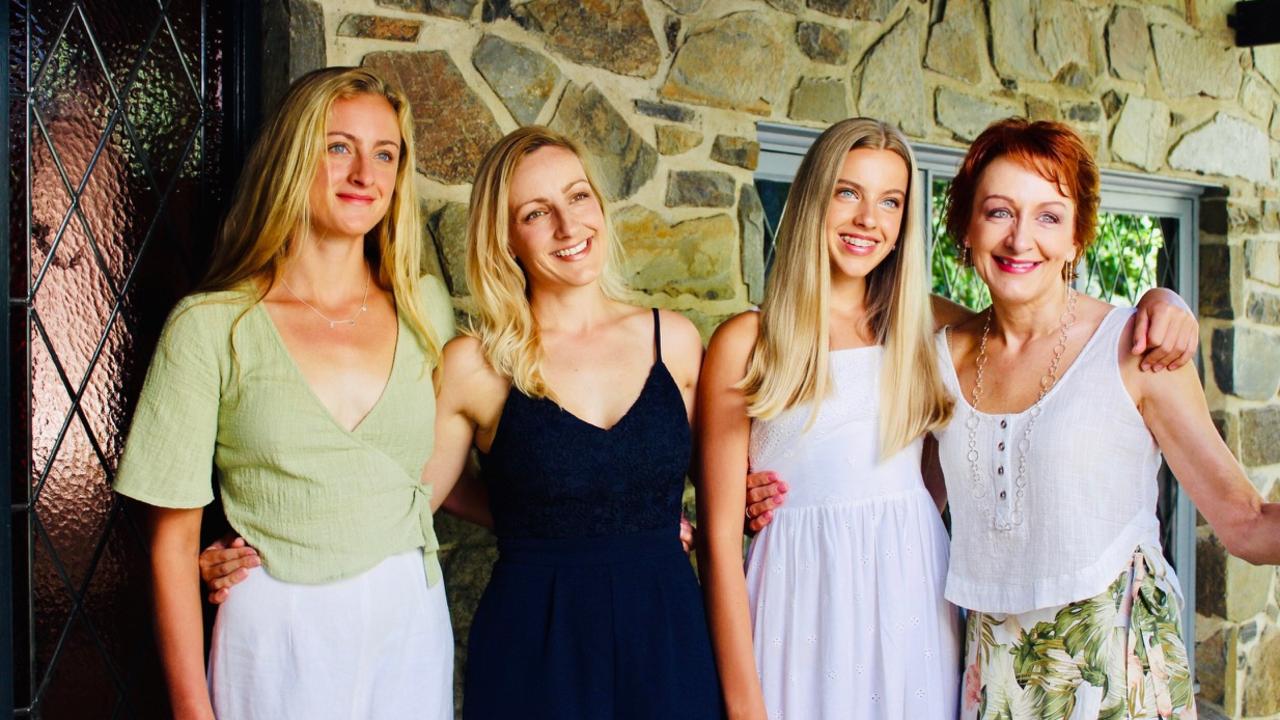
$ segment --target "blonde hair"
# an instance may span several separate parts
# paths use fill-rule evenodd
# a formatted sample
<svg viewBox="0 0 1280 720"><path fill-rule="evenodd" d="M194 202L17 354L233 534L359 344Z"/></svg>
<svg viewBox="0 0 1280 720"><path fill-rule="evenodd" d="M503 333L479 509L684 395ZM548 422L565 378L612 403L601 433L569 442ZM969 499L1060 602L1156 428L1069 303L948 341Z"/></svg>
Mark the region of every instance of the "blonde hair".
<svg viewBox="0 0 1280 720"><path fill-rule="evenodd" d="M198 290L205 292L244 290L251 280L265 279L253 300L260 301L279 278L284 262L295 248L295 241L310 225L309 188L325 157L328 114L335 101L367 94L385 98L394 111L401 136L399 162L391 199L385 216L365 236L365 251L379 286L391 290L399 316L404 319L430 358L439 358L440 339L423 316L418 283L421 274L419 213L414 184L413 122L409 102L401 89L368 68L333 67L313 71L293 82L276 112L261 131L247 159L213 251L210 267Z"/></svg>
<svg viewBox="0 0 1280 720"><path fill-rule="evenodd" d="M828 395L831 383L828 365L831 273L826 236L827 213L837 177L849 151L860 148L890 150L902 158L908 169L907 203L903 210L904 220L895 249L867 276L867 315L870 328L884 348L880 394L880 449L882 457L889 457L925 433L944 424L952 414L952 401L945 389L935 360L922 220L919 215L922 204L914 156L905 137L895 127L873 119L855 118L839 122L824 131L805 155L791 188L777 234L777 254L761 308L760 331L744 378L738 387L745 392L750 416L768 419L805 402L814 404L809 423L817 417L818 401Z"/></svg>
<svg viewBox="0 0 1280 720"><path fill-rule="evenodd" d="M604 213L604 226L595 241L604 243L606 250L604 268L599 283L605 296L621 300L626 290L619 274L622 261L621 248L613 237L607 208L584 151L575 141L560 133L542 126L526 126L511 132L490 148L480 163L472 188L468 221L467 281L477 309L470 333L481 342L483 354L492 368L507 379L521 392L531 397L552 397L541 371L542 355L538 328L528 301L528 279L509 248L510 217L509 192L512 178L520 162L536 150L546 147L562 148L571 152L582 162L586 178Z"/></svg>

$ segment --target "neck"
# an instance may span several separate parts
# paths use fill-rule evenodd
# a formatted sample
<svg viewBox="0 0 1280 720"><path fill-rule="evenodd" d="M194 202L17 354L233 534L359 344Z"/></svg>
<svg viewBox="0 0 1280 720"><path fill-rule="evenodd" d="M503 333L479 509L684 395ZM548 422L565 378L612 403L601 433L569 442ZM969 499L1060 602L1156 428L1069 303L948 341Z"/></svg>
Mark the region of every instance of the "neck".
<svg viewBox="0 0 1280 720"><path fill-rule="evenodd" d="M587 333L606 318L613 301L606 296L596 282L582 287L539 288L535 284L530 291L530 307L535 322L542 332Z"/></svg>
<svg viewBox="0 0 1280 720"><path fill-rule="evenodd" d="M994 315L992 322L992 332L1002 337L1006 345L1015 347L1035 339L1055 334L1061 329L1062 318L1067 306L1067 289L1063 286L1058 286L1026 301L1004 302L994 297L992 308Z"/></svg>
<svg viewBox="0 0 1280 720"><path fill-rule="evenodd" d="M283 265L281 276L294 291L312 300L324 304L339 304L363 292L370 273L364 254L363 238L329 239L318 240L312 237L304 237L297 245L295 250Z"/></svg>
<svg viewBox="0 0 1280 720"><path fill-rule="evenodd" d="M866 313L867 283L866 278L852 277L833 271L830 284L830 306L832 310L838 310L843 313L849 313L853 312Z"/></svg>

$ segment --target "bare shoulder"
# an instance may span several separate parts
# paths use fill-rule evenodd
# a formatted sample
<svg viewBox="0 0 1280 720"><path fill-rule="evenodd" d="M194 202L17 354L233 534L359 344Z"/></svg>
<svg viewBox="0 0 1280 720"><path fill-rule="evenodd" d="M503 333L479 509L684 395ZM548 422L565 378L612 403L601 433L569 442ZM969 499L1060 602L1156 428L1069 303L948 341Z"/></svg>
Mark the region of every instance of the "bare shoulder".
<svg viewBox="0 0 1280 720"><path fill-rule="evenodd" d="M955 326L973 318L976 314L971 310L948 299L938 295L930 295L931 309L934 319L934 330L940 329L945 326Z"/></svg>
<svg viewBox="0 0 1280 720"><path fill-rule="evenodd" d="M484 355L482 344L479 339L469 335L459 335L447 342L442 350L442 382L451 384L454 389L470 393L490 386L505 387L506 381L493 370Z"/></svg>
<svg viewBox="0 0 1280 720"><path fill-rule="evenodd" d="M674 352L700 357L702 350L702 344L701 337L696 327L690 320L680 313L669 310L659 310L664 355L666 355L669 346Z"/></svg>
<svg viewBox="0 0 1280 720"><path fill-rule="evenodd" d="M726 362L736 365L745 365L755 347L761 331L760 313L756 311L746 311L731 318L722 323L713 334L708 346L708 359L713 357L719 362Z"/></svg>

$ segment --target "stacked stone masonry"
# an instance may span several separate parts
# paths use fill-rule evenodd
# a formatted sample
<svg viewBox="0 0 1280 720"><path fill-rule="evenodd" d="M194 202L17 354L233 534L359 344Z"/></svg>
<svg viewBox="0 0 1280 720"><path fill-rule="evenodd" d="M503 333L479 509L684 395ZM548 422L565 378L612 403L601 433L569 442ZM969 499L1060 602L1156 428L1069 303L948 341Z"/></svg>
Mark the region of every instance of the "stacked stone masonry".
<svg viewBox="0 0 1280 720"><path fill-rule="evenodd" d="M1215 186L1202 202L1199 257L1204 379L1216 423L1264 496L1280 497L1280 96L1280 46L1236 49L1225 20L1234 3L1219 0L458 0L275 0L287 8L294 49L286 65L293 76L319 63L376 66L399 80L411 96L416 116L418 186L423 196L428 270L444 275L462 313L470 306L462 265L469 180L486 145L522 123L545 123L578 137L593 155L614 215L636 301L682 311L707 335L719 321L760 301L763 290L763 213L751 179L759 157L755 123L765 120L818 128L848 115L871 115L896 123L916 141L961 147L992 120L1010 115L1068 121L1083 134L1105 168L1200 180ZM1280 718L1280 582L1275 571L1230 559L1207 527L1200 527L1196 656L1205 716ZM442 519L450 593L460 644L494 552L486 534Z"/></svg>

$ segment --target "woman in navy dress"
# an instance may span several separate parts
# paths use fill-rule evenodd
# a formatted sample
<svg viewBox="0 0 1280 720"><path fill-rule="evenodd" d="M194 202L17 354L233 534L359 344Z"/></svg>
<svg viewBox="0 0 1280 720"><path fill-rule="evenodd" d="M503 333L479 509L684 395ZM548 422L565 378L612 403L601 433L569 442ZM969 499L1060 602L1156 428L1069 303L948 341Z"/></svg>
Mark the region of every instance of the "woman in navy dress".
<svg viewBox="0 0 1280 720"><path fill-rule="evenodd" d="M691 456L690 420L701 355L700 337L691 323L676 313L635 307L619 300L625 290L617 279L618 249L597 187L575 142L543 127L525 127L503 138L483 159L472 191L467 276L476 307L476 330L445 345L434 453L423 475L439 498L450 491L473 445L478 449L500 555L471 627L463 706L466 719L551 718L555 720L676 717L721 718L719 689L699 588L679 538L680 499Z"/></svg>

